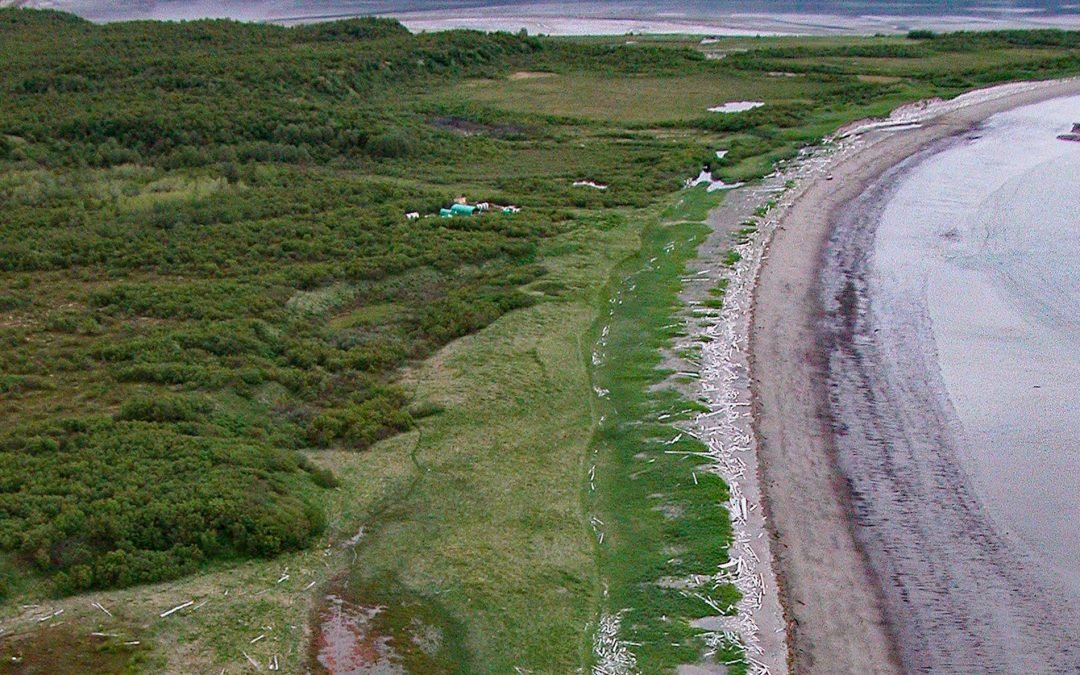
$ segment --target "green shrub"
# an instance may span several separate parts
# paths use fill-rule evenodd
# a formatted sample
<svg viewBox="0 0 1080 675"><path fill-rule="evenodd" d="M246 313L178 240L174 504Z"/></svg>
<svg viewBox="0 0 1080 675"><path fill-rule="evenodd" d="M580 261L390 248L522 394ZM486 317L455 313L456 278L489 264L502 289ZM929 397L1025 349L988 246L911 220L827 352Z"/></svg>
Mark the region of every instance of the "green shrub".
<svg viewBox="0 0 1080 675"><path fill-rule="evenodd" d="M19 295L0 295L0 311L10 311L16 309L20 309L29 306L30 302L26 297Z"/></svg>
<svg viewBox="0 0 1080 675"><path fill-rule="evenodd" d="M202 437L180 432L158 419L190 416L194 403L170 404L130 406L125 422L93 421L43 428L35 436L31 430L10 431L0 444L0 483L7 498L0 500L0 550L15 553L43 573L50 575L59 594L157 581L190 573L208 559L272 555L306 546L325 526L324 515L303 496L297 455L227 437ZM326 485L331 479L322 474L310 479ZM154 424L129 419L153 418Z"/></svg>
<svg viewBox="0 0 1080 675"><path fill-rule="evenodd" d="M365 400L340 407L326 410L312 419L307 428L308 438L312 444L323 447L338 443L357 450L366 449L376 442L412 427L414 421L404 408L405 394L397 388L385 388Z"/></svg>
<svg viewBox="0 0 1080 675"><path fill-rule="evenodd" d="M405 132L397 130L382 133L375 136L368 141L366 148L369 155L381 158L400 158L408 156L414 151L414 143Z"/></svg>
<svg viewBox="0 0 1080 675"><path fill-rule="evenodd" d="M198 421L211 411L211 405L207 401L190 397L161 394L153 397L133 399L124 403L116 417L119 421L170 422Z"/></svg>

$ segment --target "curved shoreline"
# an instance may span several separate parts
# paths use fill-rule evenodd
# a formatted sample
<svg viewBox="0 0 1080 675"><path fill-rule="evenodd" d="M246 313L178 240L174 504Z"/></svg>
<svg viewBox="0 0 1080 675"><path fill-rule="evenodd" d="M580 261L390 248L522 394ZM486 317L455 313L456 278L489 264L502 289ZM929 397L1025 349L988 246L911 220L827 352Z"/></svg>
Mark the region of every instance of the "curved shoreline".
<svg viewBox="0 0 1080 675"><path fill-rule="evenodd" d="M887 621L883 591L855 535L851 487L839 469L830 413L825 346L819 324L823 311L820 295L825 249L840 211L895 165L941 139L963 132L991 115L1018 106L1080 92L1080 79L1051 82L1012 84L972 93L948 102L910 108L896 120L921 125L893 133L875 124L865 124L857 138L842 141L831 162L817 174L829 172L834 180L811 179L793 191L779 218L755 287L750 352L755 425L765 506L774 543L772 548L788 625L789 660L795 672L902 672L896 629Z"/></svg>
<svg viewBox="0 0 1080 675"><path fill-rule="evenodd" d="M963 229L971 220L965 204L981 202L998 189L993 169L954 167L955 181L929 167L963 157L1003 135L991 119L974 132L937 141L894 167L839 213L827 252L820 299L827 311L820 325L828 353L829 404L839 464L853 487L857 540L882 583L886 615L897 636L905 672L1077 672L1075 629L1080 619L1072 604L1078 596L1062 585L1058 571L1047 564L1051 550L1023 538L1010 524L995 517L1008 502L975 483L980 464L972 455L979 444L970 437L944 373L957 361L940 351L950 318L931 315L930 298L943 292L980 315L988 309L970 287L933 279L938 246L953 241L940 227ZM1025 511L1044 521L1058 517L1028 493L1019 498ZM994 381L1018 379L1022 374L1008 375L1008 356L1001 353L999 363L984 370ZM1072 150L1053 138L1060 120L1042 129L1042 143L1066 154ZM964 340L965 361L977 361L980 351L975 338ZM993 476L995 488L1020 480L1016 470ZM1018 109L1017 115L1041 117L1046 104ZM998 156L1010 167L1023 166L1031 157ZM929 205L923 210L905 211L898 205L915 199ZM1009 458L1028 456L1027 448L1010 447ZM1034 140L1026 137L1016 148L1032 142L1030 156L1040 156ZM1065 97L1048 103L1074 108ZM1048 488L1051 478L1044 473L1040 484ZM1038 465L1050 454L1040 448ZM1065 523L1055 531L1067 539ZM1008 340L1008 329L993 340Z"/></svg>

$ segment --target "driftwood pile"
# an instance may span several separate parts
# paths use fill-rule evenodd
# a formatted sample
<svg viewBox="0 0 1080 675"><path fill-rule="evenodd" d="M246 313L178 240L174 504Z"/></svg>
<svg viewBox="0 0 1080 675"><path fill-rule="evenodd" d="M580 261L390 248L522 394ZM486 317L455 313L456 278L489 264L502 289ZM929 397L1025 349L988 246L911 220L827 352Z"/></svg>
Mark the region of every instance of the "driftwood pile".
<svg viewBox="0 0 1080 675"><path fill-rule="evenodd" d="M763 254L764 243L775 222L771 220L759 225L759 233L733 248L739 253L739 260L726 273L727 282L722 309L708 311L700 308L695 312L696 318L711 321L702 332L711 339L702 345L701 391L708 402L709 411L698 416L695 423L708 449L708 455L712 461L709 470L723 478L729 487L729 509L733 535L729 562L722 565L713 578L714 587L731 583L742 594L732 617L720 610L722 628L707 637L707 643L713 651L729 643L743 644L752 673L769 673L767 666L756 659L763 651L759 643L759 628L754 619L754 612L761 608L765 584L763 575L758 571L759 558L752 545L753 539L746 518L758 506L747 501L741 486L747 475L746 454L756 451L751 430L748 396L749 368L745 353L747 349L753 286Z"/></svg>
<svg viewBox="0 0 1080 675"><path fill-rule="evenodd" d="M620 640L618 635L621 618L621 613L616 614L606 614L602 616L594 636L593 651L596 661L592 671L593 675L628 675L636 672L636 658L628 647L634 646Z"/></svg>
<svg viewBox="0 0 1080 675"><path fill-rule="evenodd" d="M762 262L767 258L766 247L779 222L781 213L789 207L784 188L762 189L782 201L757 220L757 233L733 247L740 257L735 264L713 275L728 279L722 309L711 309L699 306L694 309L693 318L707 322L700 332L712 339L702 344L701 391L708 403L709 411L696 417L695 426L707 448L712 463L709 468L729 485L728 507L734 536L729 561L720 566L713 578L714 588L726 584L733 584L741 595L733 616L720 616L720 629L705 637L712 653L731 643L742 644L751 674L770 675L771 669L762 659L761 632L755 617L763 605L769 561L761 561L754 543L765 536L763 515L757 515L750 524L751 514L760 507L743 493L743 484L755 478L748 475L747 458L757 451L751 425L748 352L753 290ZM834 158L804 154L797 166L781 177L799 180L825 173ZM833 155L851 150L847 145L833 145Z"/></svg>

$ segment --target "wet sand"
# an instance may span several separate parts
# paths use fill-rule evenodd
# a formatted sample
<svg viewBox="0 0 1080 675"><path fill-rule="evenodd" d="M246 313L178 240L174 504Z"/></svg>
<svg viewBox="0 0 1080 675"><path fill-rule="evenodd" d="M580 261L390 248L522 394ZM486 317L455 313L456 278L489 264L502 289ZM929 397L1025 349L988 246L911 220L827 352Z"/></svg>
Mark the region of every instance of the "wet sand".
<svg viewBox="0 0 1080 675"><path fill-rule="evenodd" d="M837 441L853 430L833 426L828 357L841 339L852 345L872 339L861 331L858 289L844 284L836 301L840 322L828 331L821 300L824 253L844 209L899 163L940 141L965 132L992 114L1021 105L1080 92L1080 80L992 90L910 114L909 119L922 125L900 131L869 130L847 145L826 169L835 178L812 180L796 191L773 236L756 289L751 355L762 480L788 623L789 644L796 673L884 673L926 670L918 655L943 650L955 659L934 672L995 672L1036 664L1026 672L1049 672L1034 645L1016 661L1000 661L1002 645L985 641L1035 636L1052 648L1060 636L1048 635L1054 627L1017 575L1002 575L992 589L1008 595L984 598L980 606L998 609L994 616L964 616L967 593L940 593L956 582L980 590L979 575L1002 573L1015 562L996 558L993 531L966 519L963 476L931 462L891 468L882 499L896 498L892 511L879 511L902 527L911 506L949 512L939 520L921 520L924 531L903 530L900 540L883 540L870 547L867 535L877 524L865 507L878 494L857 494L841 468ZM906 431L871 416L853 417L882 449ZM945 536L934 536L936 550L919 551L941 521L950 535L987 543L975 552L951 544ZM893 578L879 556L894 549L912 564ZM905 500L904 489L913 482L937 487L925 493L925 501ZM896 611L913 586L924 593L906 618ZM871 364L864 364L868 382L885 382ZM924 617L920 631L911 632L911 615ZM873 401L873 386L862 387L863 401ZM926 646L914 642L927 636L944 638ZM963 670L963 664L990 664L989 669ZM883 468L869 459L865 471ZM858 259L858 244L849 250Z"/></svg>
<svg viewBox="0 0 1080 675"><path fill-rule="evenodd" d="M1080 595L1070 588L1069 569L1075 565L1077 534L1063 506L1077 498L1073 449L1049 441L1053 411L1068 417L1072 395L1047 398L1037 414L1025 404L1047 394L1033 390L1029 375L1049 386L1075 363L1075 342L1047 324L1028 282L1040 287L1076 260L1060 261L1048 271L1023 250L1020 239L1048 229L1039 249L1056 238L1068 247L1070 233L1054 230L1051 213L1072 201L1071 147L1055 139L1055 129L1068 128L1077 98L1064 98L992 119L992 126L939 141L889 171L839 213L825 258L821 300L826 312L822 327L829 360L828 380L838 462L852 489L857 539L882 583L886 615L897 636L904 671L943 673L1005 672L1080 673ZM1075 434L1075 417L1058 428L1065 435ZM1039 182L1035 190L1024 193L1027 180ZM1044 188L1062 182L1056 196ZM1042 356L1055 363L1038 368Z"/></svg>

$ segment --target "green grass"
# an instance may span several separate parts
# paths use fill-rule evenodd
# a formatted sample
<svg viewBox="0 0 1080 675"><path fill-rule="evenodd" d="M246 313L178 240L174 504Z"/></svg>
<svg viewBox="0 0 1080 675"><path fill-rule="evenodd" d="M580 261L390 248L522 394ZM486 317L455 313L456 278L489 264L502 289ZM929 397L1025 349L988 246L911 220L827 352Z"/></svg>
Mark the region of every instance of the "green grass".
<svg viewBox="0 0 1080 675"><path fill-rule="evenodd" d="M769 201L755 208L754 213L755 216L760 218L765 216L774 208L776 204L776 200L769 200Z"/></svg>
<svg viewBox="0 0 1080 675"><path fill-rule="evenodd" d="M674 203L662 211L661 217L664 222L700 222L705 220L711 210L715 208L722 202L724 193L720 191L709 192L706 185L700 185L693 188L681 191L676 195Z"/></svg>
<svg viewBox="0 0 1080 675"><path fill-rule="evenodd" d="M368 525L365 543L351 569L358 580L386 574L416 597L435 599L448 615L464 622L470 672L508 672L516 666L547 672L571 672L583 661L587 644L581 628L592 619L599 583L580 495L580 479L593 424L591 398L581 339L597 316L597 291L614 265L637 245L637 225L627 223L602 233L572 232L549 243L550 248L565 250L576 242L588 243L554 262L549 277L570 290L555 301L509 315L482 332L452 344L410 375L407 380L417 399L437 404L444 411L420 423L419 432L375 448L374 454L392 453L413 465L400 487L384 499L381 516L360 520Z"/></svg>
<svg viewBox="0 0 1080 675"><path fill-rule="evenodd" d="M465 82L445 94L451 99L466 98L511 111L639 125L690 119L712 114L707 109L730 101L757 100L776 103L805 100L824 87L820 84L792 81L787 79L748 77L738 73L722 72L695 73L681 76L651 77L581 73L575 72L540 78L522 79L477 80Z"/></svg>
<svg viewBox="0 0 1080 675"><path fill-rule="evenodd" d="M338 330L343 330L360 326L373 325L381 323L390 323L400 318L402 314L406 309L395 303L383 303L372 305L367 305L332 318L328 324L331 329Z"/></svg>
<svg viewBox="0 0 1080 675"><path fill-rule="evenodd" d="M610 392L599 401L600 424L592 445L596 464L595 490L587 492L605 538L598 544L603 581L610 592L604 602L605 612L624 612L620 638L632 644L642 672L664 672L680 664L698 661L702 646L689 622L715 613L706 603L680 588L666 587L662 581L682 579L692 574L713 574L726 559L731 527L723 503L727 498L727 486L718 477L704 470L703 444L677 431L671 423L688 419L703 408L663 383L670 374L661 368L661 352L679 331L672 325L679 308L677 296L685 263L694 256L708 229L699 223L651 224L643 232L641 250L618 268L610 288L612 315L602 318L595 332L609 327L607 343L598 348L603 360L592 371L594 385ZM715 589L694 589L723 606L732 606L739 596L732 586Z"/></svg>

